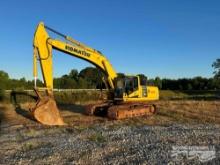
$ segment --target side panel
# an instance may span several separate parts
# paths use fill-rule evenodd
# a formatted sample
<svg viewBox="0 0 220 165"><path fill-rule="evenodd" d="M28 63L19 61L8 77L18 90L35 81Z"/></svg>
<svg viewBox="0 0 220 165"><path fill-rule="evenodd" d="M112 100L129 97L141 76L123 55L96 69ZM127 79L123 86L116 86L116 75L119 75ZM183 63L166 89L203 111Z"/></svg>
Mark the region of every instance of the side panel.
<svg viewBox="0 0 220 165"><path fill-rule="evenodd" d="M146 98L142 92L140 92L140 90L135 91L135 92L128 96L124 96L123 99L125 101L129 101L127 102L132 101L154 101L159 100L159 91L158 87L152 86L147 86L147 89ZM132 96L136 96L137 97L132 97ZM142 89L141 85L140 88L141 89Z"/></svg>

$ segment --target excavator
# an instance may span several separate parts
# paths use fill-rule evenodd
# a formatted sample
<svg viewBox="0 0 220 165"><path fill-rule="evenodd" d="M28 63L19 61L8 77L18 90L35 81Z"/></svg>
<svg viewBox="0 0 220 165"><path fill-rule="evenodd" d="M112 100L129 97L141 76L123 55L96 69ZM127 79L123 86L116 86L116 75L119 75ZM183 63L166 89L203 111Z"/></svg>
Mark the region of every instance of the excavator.
<svg viewBox="0 0 220 165"><path fill-rule="evenodd" d="M29 109L36 120L42 124L49 125L65 125L65 124L55 101L53 91L53 61L52 50L54 49L77 58L84 60L92 64L105 74L104 75L103 80L108 91L108 98L100 103L90 104L86 106L86 115L106 114L109 119L121 119L139 116L152 115L156 112L156 105L148 103L159 99L159 89L155 86L147 86L147 77L139 75L129 75L119 76L109 61L101 52L86 45L45 25L41 21L37 27L34 35L33 44L33 61L34 89L38 97L38 100L34 106ZM38 62L39 61L44 84L44 90L46 91L46 95L42 96L39 91L41 89L37 87ZM60 38L54 39L49 36L49 32L57 35Z"/></svg>

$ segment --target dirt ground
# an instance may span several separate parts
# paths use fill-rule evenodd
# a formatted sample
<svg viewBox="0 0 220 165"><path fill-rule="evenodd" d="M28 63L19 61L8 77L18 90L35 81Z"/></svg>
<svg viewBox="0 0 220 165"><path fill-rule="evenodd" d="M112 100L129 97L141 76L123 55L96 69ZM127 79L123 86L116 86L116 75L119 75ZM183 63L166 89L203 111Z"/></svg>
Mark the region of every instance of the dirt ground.
<svg viewBox="0 0 220 165"><path fill-rule="evenodd" d="M16 163L27 164L31 163L42 164L98 164L147 164L151 163L156 164L183 161L187 163L202 163L197 157L190 159L183 158L176 160L171 158L169 152L173 145L181 145L185 144L192 145L213 146L220 149L220 101L159 101L155 103L157 106L157 114L150 117L140 117L118 121L114 121L101 117L93 117L84 115L84 105L64 104L58 106L64 119L64 121L69 125L60 127L44 126L36 122L30 115L28 111L29 104L24 104L16 107L11 104L0 104L0 143L1 145L0 154L3 159L0 160L0 164L12 164ZM217 155L212 161L216 162L220 160ZM160 161L157 157L161 157Z"/></svg>

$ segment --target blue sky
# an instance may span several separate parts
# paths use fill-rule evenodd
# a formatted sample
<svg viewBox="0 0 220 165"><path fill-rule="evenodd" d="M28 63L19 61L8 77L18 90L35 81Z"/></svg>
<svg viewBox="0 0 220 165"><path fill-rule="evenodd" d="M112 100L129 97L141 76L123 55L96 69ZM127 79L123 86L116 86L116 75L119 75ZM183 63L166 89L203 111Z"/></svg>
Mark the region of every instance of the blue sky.
<svg viewBox="0 0 220 165"><path fill-rule="evenodd" d="M60 1L56 0L13 0L2 0L0 3L0 18L1 22L0 35L0 70L5 70L13 78L19 78L24 77L28 79L32 79L32 42L35 29L38 23L43 20L47 25L84 43L103 52L113 65L117 72L122 72L130 74L143 73L152 78L157 76L171 78L176 78L200 76L211 77L213 70L211 66L214 60L220 57L220 0L114 0L64 0ZM55 77L68 73L70 69L74 68L79 70L87 66L91 66L89 63L56 51L54 51L54 73Z"/></svg>

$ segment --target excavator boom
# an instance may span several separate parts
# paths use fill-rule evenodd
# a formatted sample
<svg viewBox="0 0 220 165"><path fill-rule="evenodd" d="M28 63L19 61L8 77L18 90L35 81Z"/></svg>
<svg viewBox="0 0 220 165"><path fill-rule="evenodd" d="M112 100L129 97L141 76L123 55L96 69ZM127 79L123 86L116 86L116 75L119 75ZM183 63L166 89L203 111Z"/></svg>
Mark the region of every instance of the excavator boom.
<svg viewBox="0 0 220 165"><path fill-rule="evenodd" d="M34 45L33 43L34 49L34 76L36 80L37 74L37 59L39 59L41 66L42 73L45 84L45 86L48 90L52 90L53 88L53 75L52 54L52 49L55 49L75 57L82 59L91 63L101 70L106 74L108 83L111 89L115 89L114 88L113 80L117 77L117 74L107 58L99 52L98 51L87 46L75 40L68 36L66 36L46 26L41 22L38 26L35 33L34 38ZM65 42L57 39L54 39L50 38L46 30L46 29L50 31L54 32L64 38Z"/></svg>
<svg viewBox="0 0 220 165"><path fill-rule="evenodd" d="M44 83L47 94L48 95L44 97L40 96L39 92L36 89L35 91L39 99L35 106L31 110L33 115L36 120L43 124L50 125L61 125L65 124L60 114L53 96L53 63L52 50L55 49L64 53L72 56L89 62L94 65L98 68L104 73L106 82L106 87L112 92L114 96L108 101L101 104L88 105L86 109L87 114L92 115L96 113L105 109L109 118L115 119L119 119L136 116L151 114L155 113L155 107L148 104L142 103L135 103L139 101L156 100L159 98L158 89L157 87L146 86L146 81L139 76L127 76L123 78L117 78L119 77L112 66L108 59L100 52L82 43L51 28L46 26L41 22L37 27L34 37L33 46L33 65L34 67L33 72L35 83L35 89L38 85L36 84L38 71L37 70L37 63L39 60L42 73ZM47 31L53 32L61 37L63 39L51 39Z"/></svg>

